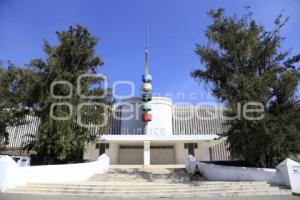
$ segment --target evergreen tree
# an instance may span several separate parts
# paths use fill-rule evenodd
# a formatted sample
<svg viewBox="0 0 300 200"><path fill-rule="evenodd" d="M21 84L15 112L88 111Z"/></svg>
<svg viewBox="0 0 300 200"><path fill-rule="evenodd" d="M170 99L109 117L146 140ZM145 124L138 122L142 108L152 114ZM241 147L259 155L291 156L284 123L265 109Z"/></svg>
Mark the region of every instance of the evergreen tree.
<svg viewBox="0 0 300 200"><path fill-rule="evenodd" d="M241 113L245 110L243 106L248 102L257 102L262 104L264 109L264 117L259 120L247 120L245 117L228 119L228 130L221 135L227 137L227 141L230 145L230 152L233 157L247 160L251 164L270 167L275 165L283 159L291 155L300 153L300 107L296 95L297 88L299 80L299 71L296 65L300 59L300 55L289 57L288 51L281 51L281 44L283 39L280 35L280 31L287 21L281 14L274 20L274 29L268 32L263 26L259 25L252 18L252 14L248 8L245 15L240 18L236 16L225 16L223 9L209 11L209 15L212 19L212 24L208 26L205 34L208 40L208 44L196 46L196 54L200 56L201 61L204 65L204 69L198 69L193 71L191 75L197 80L202 81L211 86L212 94L225 104L227 111L223 114L228 117L232 117L237 115L239 111L239 104L242 105ZM258 116L253 111L252 116Z"/></svg>
<svg viewBox="0 0 300 200"><path fill-rule="evenodd" d="M4 61L0 65L0 150L4 150L9 141L9 136L7 130L8 127L11 126L21 125L26 123L25 119L25 115L33 113L31 108L35 102L34 97L27 95L31 93L37 88L34 88L34 84L29 84L36 75L33 71L23 68L19 68L9 62L4 68Z"/></svg>
<svg viewBox="0 0 300 200"><path fill-rule="evenodd" d="M47 55L47 59L45 61L41 59L36 59L31 61L30 66L39 76L38 86L39 90L34 95L38 96L36 114L41 120L36 139L34 144L29 146L35 148L40 158L45 163L54 163L77 162L82 161L85 143L96 139L96 133L85 127L79 125L77 119L78 115L77 110L77 106L83 102L92 102L103 103L109 106L113 100L110 91L106 88L102 88L101 84L103 80L101 77L95 78L83 78L80 84L82 94L87 95L99 95L108 92L103 98L90 100L80 98L77 93L77 78L83 74L96 74L98 69L103 63L100 57L95 54L95 50L98 40L84 27L80 25L70 26L68 30L56 33L59 41L57 45L51 45L47 42L44 42L44 50ZM73 114L69 120L53 120L50 116L51 105L58 102L67 102L72 106ZM97 124L103 122L104 118L102 114L104 106L95 106L93 107L84 107L81 113L83 122ZM55 99L50 93L51 84L55 81L68 81L72 86L72 91L67 85L59 84L54 87L54 94L65 96L71 92L71 97L64 99ZM69 115L70 109L66 106L55 106L53 115L61 117Z"/></svg>

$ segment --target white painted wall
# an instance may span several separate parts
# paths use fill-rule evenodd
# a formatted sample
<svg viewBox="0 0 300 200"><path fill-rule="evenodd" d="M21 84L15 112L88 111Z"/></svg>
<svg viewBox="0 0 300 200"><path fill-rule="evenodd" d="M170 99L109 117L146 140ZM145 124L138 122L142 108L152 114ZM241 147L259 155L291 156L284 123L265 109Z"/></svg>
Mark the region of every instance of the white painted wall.
<svg viewBox="0 0 300 200"><path fill-rule="evenodd" d="M200 165L200 170L203 174L204 176L210 180L221 181L267 181L268 183L277 184L282 184L282 176L276 169L262 168L239 167L228 166L200 163L199 161Z"/></svg>
<svg viewBox="0 0 300 200"><path fill-rule="evenodd" d="M172 125L172 103L171 99L163 97L153 97L152 101L148 102L153 105L152 106L152 112L151 110L152 116L152 121L148 122L147 129L147 135L171 135L173 134Z"/></svg>
<svg viewBox="0 0 300 200"><path fill-rule="evenodd" d="M143 157L144 158L143 160L143 164L146 165L150 165L150 141L144 141Z"/></svg>
<svg viewBox="0 0 300 200"><path fill-rule="evenodd" d="M194 141L181 142L177 141L171 142L159 142L159 143L151 141L150 144L152 146L159 146L170 145L174 146L174 149L165 151L167 149L156 149L158 150L151 149L150 154L150 164L159 164L163 160L162 164L166 163L171 164L171 163L178 164L183 164L186 162L186 158L188 154L188 150L184 148L184 143L190 143ZM121 143L117 142L109 142L109 149L106 149L105 153L109 156L111 164L120 164L120 160L122 164L130 164L129 160L133 160L135 157L139 160L131 162L131 164L142 164L141 159L144 159L141 155L142 150L135 151L135 149L129 150L122 150L121 155L120 152L119 147ZM198 148L195 151L195 156L197 160L205 161L209 161L210 159L209 151L209 147L219 142L214 140L208 141L204 140L206 141L196 142L198 144ZM99 149L95 149L95 143L91 143L86 145L86 150L84 154L84 159L91 161L97 160L99 153ZM121 158L122 156L126 156L125 158ZM133 145L136 143L129 143ZM137 144L141 145L140 143ZM162 154L159 153L162 152Z"/></svg>
<svg viewBox="0 0 300 200"><path fill-rule="evenodd" d="M11 157L7 156L2 156L0 159L0 187L1 191L28 183L50 183L65 182L84 181L92 176L97 173L106 173L109 168L109 158L104 153L97 161L86 163L75 164L55 165L30 166L26 167L19 167L15 161Z"/></svg>
<svg viewBox="0 0 300 200"><path fill-rule="evenodd" d="M300 194L300 164L290 159L285 160L276 167L276 169L264 168L237 167L208 164L197 161L194 157L188 157L186 160L186 167L188 172L194 173L195 167L197 164L203 176L209 180L216 181L265 181L270 184L291 186L292 192Z"/></svg>
<svg viewBox="0 0 300 200"><path fill-rule="evenodd" d="M197 143L199 148L195 149L195 156L197 160L206 161L210 161L209 147L213 146L218 141L213 140L209 141L202 141Z"/></svg>
<svg viewBox="0 0 300 200"><path fill-rule="evenodd" d="M142 107L143 103L138 96L137 97L124 100L120 103L121 107L122 116L121 127L121 134L144 134L145 132L149 135L172 135L173 131L172 130L172 103L171 99L163 97L152 97L152 101L148 102L152 105L152 111L149 112L152 114L152 121L147 123L146 132L145 129L146 123L142 121L142 112L143 114ZM126 120L130 118L132 120Z"/></svg>
<svg viewBox="0 0 300 200"><path fill-rule="evenodd" d="M209 147L215 144L217 142L213 140L209 141L205 141L197 142L189 141L191 142L177 142L175 145L175 160L176 164L184 164L186 163L186 159L188 155L188 149L184 149L184 143L196 143L198 144L198 148L196 149L194 149L195 157L197 160L205 161L209 161L210 159L209 151Z"/></svg>
<svg viewBox="0 0 300 200"><path fill-rule="evenodd" d="M174 148L175 154L175 160L176 164L184 164L186 162L186 158L188 154L188 150L186 149L184 149L184 143L182 142L178 143L176 143L174 147L175 149Z"/></svg>
<svg viewBox="0 0 300 200"><path fill-rule="evenodd" d="M110 159L110 164L118 164L119 160L119 144L115 143L109 143L109 149L107 149L106 148L105 153Z"/></svg>
<svg viewBox="0 0 300 200"><path fill-rule="evenodd" d="M282 174L285 185L289 185L291 188L293 193L295 193L300 194L300 163L299 163L287 158L278 165L276 167L277 170Z"/></svg>
<svg viewBox="0 0 300 200"><path fill-rule="evenodd" d="M88 143L85 145L85 149L83 159L89 161L95 161L98 159L99 155L99 149L96 149L96 143L92 142L94 143ZM119 160L118 156L119 154L119 145L116 143L109 143L109 148L107 149L105 149L105 153L110 159L110 164L118 164Z"/></svg>

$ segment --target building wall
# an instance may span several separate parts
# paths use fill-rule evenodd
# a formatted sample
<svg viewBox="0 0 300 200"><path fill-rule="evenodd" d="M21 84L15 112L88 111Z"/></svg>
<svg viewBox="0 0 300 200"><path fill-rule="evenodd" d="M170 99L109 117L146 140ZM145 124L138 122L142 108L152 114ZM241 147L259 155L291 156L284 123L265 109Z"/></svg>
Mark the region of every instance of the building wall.
<svg viewBox="0 0 300 200"><path fill-rule="evenodd" d="M198 147L199 148L194 149L195 157L198 159L196 160L205 161L210 161L211 159L210 155L209 148L214 146L221 141L216 140L213 140L211 141L204 141L196 142ZM186 161L188 153L188 149L185 149L184 146L185 143L196 143L194 142L180 142L175 144L175 163L178 164L184 164Z"/></svg>
<svg viewBox="0 0 300 200"><path fill-rule="evenodd" d="M184 143L176 143L175 146L175 163L178 164L182 164L186 162L186 158L188 154L188 150L184 148Z"/></svg>
<svg viewBox="0 0 300 200"><path fill-rule="evenodd" d="M96 143L94 142L92 143L87 143L85 149L84 156L84 160L89 161L93 161L97 160L100 155L99 154L99 148L96 148ZM115 143L109 143L109 148L104 150L106 154L110 159L110 164L118 164L119 162L119 156L118 158L119 152L119 145Z"/></svg>
<svg viewBox="0 0 300 200"><path fill-rule="evenodd" d="M173 134L180 135L203 134L219 134L227 130L224 124L223 113L224 109L223 107L203 106L177 105L172 105L172 101L170 99L161 97L153 97L153 100L149 102L153 105L153 109L151 112L153 116L153 120L147 124L152 130L151 134L165 134L169 135ZM143 134L144 132L145 123L141 121L141 102L139 97L123 100L120 104L115 105L109 110L107 118L109 123L108 128L94 128L90 127L89 130L94 133L98 133L99 135L108 134L133 134ZM32 140L36 134L40 120L36 117L32 116L26 116L26 122L24 125L9 127L7 129L10 141L7 147L10 148L18 148ZM122 112L127 109L126 106L122 106L122 104L127 102L133 105L133 112L126 113ZM122 117L125 117L132 114L134 116L132 120L121 120ZM140 132L136 131L138 128L142 129Z"/></svg>
<svg viewBox="0 0 300 200"><path fill-rule="evenodd" d="M93 161L97 160L97 159L99 155L99 149L96 149L96 143L87 143L85 146L85 150L84 152L83 159L87 161Z"/></svg>
<svg viewBox="0 0 300 200"><path fill-rule="evenodd" d="M216 160L215 154L210 152L210 148L215 148L216 146L220 146L220 152L222 152L223 144L225 142L225 138L220 140L202 141L196 142L158 142L151 142L150 145L151 147L156 146L154 147L161 146L159 147L173 146L173 148L150 148L150 164L185 164L188 153L188 149L183 148L185 143L197 143L197 148L194 149L195 156L198 160L203 161L207 161L226 160L222 157L218 157ZM109 143L109 149L106 149L105 152L110 159L110 164L143 164L143 144L141 143L131 142L126 144L122 143ZM91 143L86 145L86 150L84 154L84 159L90 161L97 160L99 153L99 149L96 149L96 143ZM132 148L120 149L120 146L138 146L141 148ZM222 155L226 155L224 152Z"/></svg>
<svg viewBox="0 0 300 200"><path fill-rule="evenodd" d="M173 126L173 134L180 135L211 134L220 134L228 130L224 123L226 122L223 116L224 107L214 106L203 106L181 105L173 105L173 122L172 120Z"/></svg>
<svg viewBox="0 0 300 200"><path fill-rule="evenodd" d="M210 161L211 159L209 149L211 146L215 145L217 141L213 140L211 141L206 141L198 142L198 147L199 148L195 149L195 156L198 160L205 161Z"/></svg>
<svg viewBox="0 0 300 200"><path fill-rule="evenodd" d="M226 139L224 138L222 138L218 143L210 147L211 155L211 161L227 161L232 160L231 155L228 149L230 145L226 144Z"/></svg>
<svg viewBox="0 0 300 200"><path fill-rule="evenodd" d="M119 145L115 143L109 143L109 149L106 149L105 152L110 159L110 164L118 164L119 162Z"/></svg>
<svg viewBox="0 0 300 200"><path fill-rule="evenodd" d="M33 141L37 132L40 122L39 118L33 116L27 115L26 115L24 119L20 121L21 125L15 126L10 126L6 129L9 134L9 142L7 146L6 144L6 148L20 149Z"/></svg>
<svg viewBox="0 0 300 200"><path fill-rule="evenodd" d="M152 105L152 109L150 112L152 115L152 121L146 123L142 121L142 108L143 102L141 102L140 98L131 98L127 100L122 101L120 104L122 115L121 113L122 118L121 123L121 134L131 134L135 135L139 134L158 135L173 135L172 118L172 102L170 99L162 97L153 97L152 101L148 102Z"/></svg>
<svg viewBox="0 0 300 200"><path fill-rule="evenodd" d="M142 104L140 98L130 98L132 99L125 100L121 102L119 106L121 110L121 127L119 135L120 134L131 134L135 135L144 134L145 123L141 120L142 110Z"/></svg>
<svg viewBox="0 0 300 200"><path fill-rule="evenodd" d="M157 134L169 134L183 135L206 134L220 134L226 131L227 129L223 115L225 108L221 106L215 106L199 105L195 106L191 105L173 105L171 100L169 98L159 97L153 97L152 101L148 102L153 106L152 114L153 120L148 123L148 127L154 129L150 134L156 134L160 128L164 129ZM144 134L144 130L146 123L142 122L141 119L142 112L141 107L142 103L139 97L135 97L133 98L127 99L115 105L112 110L108 113L109 130L105 132L97 129L93 130L94 132L98 132L102 134ZM132 116L133 116L133 120L121 120L122 118ZM134 109L130 112L123 112L129 109Z"/></svg>
<svg viewBox="0 0 300 200"><path fill-rule="evenodd" d="M161 97L153 97L152 101L149 102L152 106L152 111L150 112L152 115L152 121L148 122L147 125L147 135L172 135L173 133L172 120L172 102L170 99Z"/></svg>

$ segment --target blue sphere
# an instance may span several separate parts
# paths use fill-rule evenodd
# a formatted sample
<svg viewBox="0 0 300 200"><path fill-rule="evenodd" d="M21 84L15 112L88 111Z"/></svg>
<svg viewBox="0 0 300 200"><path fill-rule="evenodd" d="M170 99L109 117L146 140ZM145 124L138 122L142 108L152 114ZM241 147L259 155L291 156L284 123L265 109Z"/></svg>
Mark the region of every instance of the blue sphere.
<svg viewBox="0 0 300 200"><path fill-rule="evenodd" d="M151 74L144 74L142 77L142 81L145 83L150 83L152 81L152 77Z"/></svg>

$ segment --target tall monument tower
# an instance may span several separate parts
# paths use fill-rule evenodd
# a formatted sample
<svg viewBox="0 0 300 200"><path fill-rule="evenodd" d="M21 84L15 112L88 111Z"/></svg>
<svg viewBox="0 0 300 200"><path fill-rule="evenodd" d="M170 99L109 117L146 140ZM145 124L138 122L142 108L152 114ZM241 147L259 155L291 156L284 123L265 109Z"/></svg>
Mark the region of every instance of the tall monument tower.
<svg viewBox="0 0 300 200"><path fill-rule="evenodd" d="M142 110L143 110L142 119L145 123L152 121L152 113L151 115L152 106L150 102L152 99L152 77L150 73L149 75L148 62L148 25L146 28L146 41L145 54L144 73L142 76L141 100L143 101Z"/></svg>

